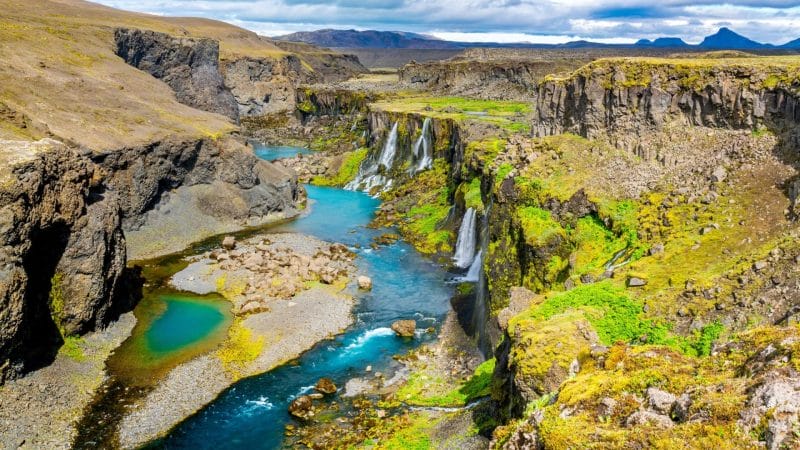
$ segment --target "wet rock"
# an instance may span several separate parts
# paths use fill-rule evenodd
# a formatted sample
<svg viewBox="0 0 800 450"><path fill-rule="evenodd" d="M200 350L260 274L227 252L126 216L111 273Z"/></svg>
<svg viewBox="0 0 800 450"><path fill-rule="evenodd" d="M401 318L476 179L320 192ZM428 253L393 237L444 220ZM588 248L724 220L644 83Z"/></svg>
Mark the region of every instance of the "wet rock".
<svg viewBox="0 0 800 450"><path fill-rule="evenodd" d="M391 325L391 329L400 337L413 337L416 327L416 322L413 320L398 320Z"/></svg>
<svg viewBox="0 0 800 450"><path fill-rule="evenodd" d="M314 415L312 398L307 395L302 395L293 400L290 404L288 408L289 413L294 416L303 419L308 419Z"/></svg>
<svg viewBox="0 0 800 450"><path fill-rule="evenodd" d="M337 390L337 388L333 381L329 378L322 378L318 380L315 386L315 390L324 394L334 394Z"/></svg>
<svg viewBox="0 0 800 450"><path fill-rule="evenodd" d="M357 281L359 289L364 290L371 290L372 288L372 279L366 276L359 276Z"/></svg>
<svg viewBox="0 0 800 450"><path fill-rule="evenodd" d="M222 247L227 250L233 250L236 246L236 241L235 237L231 236L225 236L222 242Z"/></svg>

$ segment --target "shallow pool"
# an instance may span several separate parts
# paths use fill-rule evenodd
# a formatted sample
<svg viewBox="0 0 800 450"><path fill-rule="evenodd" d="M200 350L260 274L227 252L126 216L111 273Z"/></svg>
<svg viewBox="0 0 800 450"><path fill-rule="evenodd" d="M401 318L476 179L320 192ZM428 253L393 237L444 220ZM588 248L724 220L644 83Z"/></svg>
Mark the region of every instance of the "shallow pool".
<svg viewBox="0 0 800 450"><path fill-rule="evenodd" d="M307 148L288 146L271 146L260 144L254 144L254 153L260 158L269 161L294 157L300 154L310 154L314 151Z"/></svg>

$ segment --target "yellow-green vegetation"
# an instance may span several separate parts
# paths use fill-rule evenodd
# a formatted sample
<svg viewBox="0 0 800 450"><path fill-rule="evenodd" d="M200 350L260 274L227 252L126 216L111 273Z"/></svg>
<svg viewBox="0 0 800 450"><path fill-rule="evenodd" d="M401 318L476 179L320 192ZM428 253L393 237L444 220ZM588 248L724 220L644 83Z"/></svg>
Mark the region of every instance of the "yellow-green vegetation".
<svg viewBox="0 0 800 450"><path fill-rule="evenodd" d="M473 168L482 173L486 173L487 169L491 168L498 155L505 150L507 142L504 138L487 138L468 142L464 151L464 159L462 173L470 173Z"/></svg>
<svg viewBox="0 0 800 450"><path fill-rule="evenodd" d="M543 419L537 430L547 448L617 448L634 445L643 448L682 448L701 449L710 448L743 449L758 448L757 440L764 438L757 429L747 433L739 427L740 412L746 408L749 389L761 381L751 371L768 370L762 365L751 361L769 347L772 353L766 366L779 370L798 367L800 344L798 327L779 328L770 326L753 329L735 336L727 348L714 355L703 358L688 356L667 347L654 345L634 346L619 344L612 346L603 361L585 360L579 373L563 382L556 397L545 396L543 401L532 402L526 412L526 418L536 409L541 410ZM627 417L639 409L646 390L651 386L677 395L689 393L691 400L686 416L702 420L678 421L670 429L652 425L624 426ZM515 429L527 425L517 421L495 430L495 437L502 441ZM601 414L601 401L614 400L617 405L607 414ZM576 413L564 416L565 409ZM770 411L766 412L764 423L769 419Z"/></svg>
<svg viewBox="0 0 800 450"><path fill-rule="evenodd" d="M56 272L51 279L51 285L48 298L49 298L49 305L52 318L62 335L65 335L62 322L64 306L64 296L62 288L63 278L63 274Z"/></svg>
<svg viewBox="0 0 800 450"><path fill-rule="evenodd" d="M553 240L566 238L566 233L559 223L553 219L550 212L541 208L534 206L525 206L517 209L517 217L522 228L525 240L528 244L537 247L544 247L552 244Z"/></svg>
<svg viewBox="0 0 800 450"><path fill-rule="evenodd" d="M244 326L241 319L236 318L232 324L228 332L228 337L217 351L216 355L223 364L226 370L232 378L238 379L244 376L247 366L257 358L261 353L265 345L265 340L263 336L254 337L252 330Z"/></svg>
<svg viewBox="0 0 800 450"><path fill-rule="evenodd" d="M324 186L343 186L354 179L358 173L360 165L367 156L368 152L368 148L362 148L352 152L344 153L341 165L335 175L331 176L315 176L310 183L317 185Z"/></svg>
<svg viewBox="0 0 800 450"><path fill-rule="evenodd" d="M354 448L366 448L378 450L429 450L432 446L430 433L439 420L433 419L424 413L408 413L391 417L383 421L380 426L370 430L371 437Z"/></svg>
<svg viewBox="0 0 800 450"><path fill-rule="evenodd" d="M459 187L457 195L463 195L464 204L465 208L473 208L477 213L484 213L484 207L481 194L481 189L480 178L474 178L468 183L463 183Z"/></svg>
<svg viewBox="0 0 800 450"><path fill-rule="evenodd" d="M525 119L531 108L529 104L521 102L468 99L460 97L433 97L402 94L393 95L391 99L383 99L370 105L372 109L396 113L415 113L427 117L460 121L475 120L494 124L510 132L516 133L527 131L531 128Z"/></svg>
<svg viewBox="0 0 800 450"><path fill-rule="evenodd" d="M60 353L76 361L81 362L85 361L86 357L83 346L84 346L84 342L82 338L74 336L64 337L64 344L59 350Z"/></svg>
<svg viewBox="0 0 800 450"><path fill-rule="evenodd" d="M519 326L528 329L536 329L538 323L547 325L550 319L559 315L559 320L564 320L563 314L570 311L580 311L579 320L584 320L590 324L602 343L611 345L617 342L661 344L674 347L690 355L700 356L709 354L712 343L721 335L723 327L716 323L708 325L689 338L673 335L668 324L660 323L643 317L642 305L628 296L624 288L615 286L608 280L596 283L580 286L568 291L547 294L540 303L511 319L509 323L509 333L515 335Z"/></svg>
<svg viewBox="0 0 800 450"><path fill-rule="evenodd" d="M384 195L384 200L402 202L405 210L400 221L397 225L404 237L423 253L428 254L450 252L454 238L453 231L441 228L450 210L448 179L448 166L445 160L440 158L435 160L432 169L419 174Z"/></svg>
<svg viewBox="0 0 800 450"><path fill-rule="evenodd" d="M394 395L394 399L407 405L418 406L452 407L463 406L475 399L490 395L491 380L495 365L495 359L493 358L484 362L477 367L471 377L454 386L432 371L424 369L412 373L409 378Z"/></svg>
<svg viewBox="0 0 800 450"><path fill-rule="evenodd" d="M247 281L246 279L224 273L218 277L215 281L216 292L228 300L232 300L242 295L245 291L247 287Z"/></svg>
<svg viewBox="0 0 800 450"><path fill-rule="evenodd" d="M553 75L545 77L544 82L562 82L577 76L602 80L603 88L610 89L637 86L650 86L655 79L660 83L675 80L682 88L699 90L718 81L718 77L723 74L743 85L747 85L755 89L796 89L800 83L800 61L790 56L713 57L716 55L705 55L706 57L655 58L651 57L614 58L599 59L566 76Z"/></svg>

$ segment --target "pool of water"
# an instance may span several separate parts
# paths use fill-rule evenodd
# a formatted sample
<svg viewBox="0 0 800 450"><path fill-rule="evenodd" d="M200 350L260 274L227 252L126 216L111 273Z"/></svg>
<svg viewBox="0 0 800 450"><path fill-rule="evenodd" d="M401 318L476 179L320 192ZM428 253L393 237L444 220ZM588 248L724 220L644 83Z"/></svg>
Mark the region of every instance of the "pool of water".
<svg viewBox="0 0 800 450"><path fill-rule="evenodd" d="M288 146L269 146L261 144L255 144L254 147L255 154L260 158L269 161L273 161L275 160L294 157L300 154L310 154L314 151L307 148Z"/></svg>
<svg viewBox="0 0 800 450"><path fill-rule="evenodd" d="M168 353L178 351L188 346L196 343L206 338L221 326L225 321L225 314L213 303L186 296L168 295L162 298L166 306L165 312L155 320L145 333L144 337L148 347L153 353Z"/></svg>
<svg viewBox="0 0 800 450"><path fill-rule="evenodd" d="M404 353L425 342L436 338L434 333L421 333L414 341L397 338L389 327L394 320L416 318L419 328L438 327L448 310L452 290L444 281L448 276L441 268L422 256L403 241L373 250L369 245L375 236L386 231L367 228L380 202L365 194L338 189L307 186L311 204L309 214L291 223L280 226L276 231L297 232L313 235L322 239L341 242L351 247L357 254L356 263L360 272L373 278L373 291L367 292L350 291L360 300L355 312L356 322L345 334L319 344L296 361L264 374L240 381L226 391L216 400L173 430L165 439L152 444L152 448L199 449L224 448L280 448L285 425L294 421L287 412L288 403L297 396L310 391L320 377L331 377L341 389L349 378L364 375L366 366L372 366L374 371L384 371L393 363L392 356Z"/></svg>

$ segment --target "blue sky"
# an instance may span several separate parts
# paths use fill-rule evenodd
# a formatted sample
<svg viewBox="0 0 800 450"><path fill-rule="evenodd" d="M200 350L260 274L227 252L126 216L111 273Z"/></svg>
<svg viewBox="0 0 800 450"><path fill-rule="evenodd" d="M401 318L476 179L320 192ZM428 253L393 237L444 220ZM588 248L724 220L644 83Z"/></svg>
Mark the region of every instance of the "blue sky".
<svg viewBox="0 0 800 450"><path fill-rule="evenodd" d="M676 36L694 44L723 25L760 42L783 43L800 37L800 1L772 0L731 1L726 3L704 0L598 0L491 0L487 1L467 0L176 0L99 0L104 4L124 9L164 15L197 16L224 20L266 35L275 35L322 28L346 28L412 31L450 39L477 41L531 42L554 43L577 39L589 39L605 42L632 42L640 38L653 38L661 36Z"/></svg>

